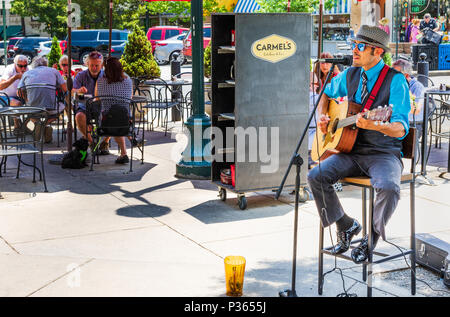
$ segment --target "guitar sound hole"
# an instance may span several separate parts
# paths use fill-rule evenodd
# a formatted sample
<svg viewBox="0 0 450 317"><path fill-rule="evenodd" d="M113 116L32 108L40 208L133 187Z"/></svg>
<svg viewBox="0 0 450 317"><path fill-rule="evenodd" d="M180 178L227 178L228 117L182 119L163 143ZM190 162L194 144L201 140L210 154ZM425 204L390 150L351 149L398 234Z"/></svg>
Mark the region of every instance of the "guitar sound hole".
<svg viewBox="0 0 450 317"><path fill-rule="evenodd" d="M335 132L336 132L339 121L339 119L336 119L333 123L331 131L333 135Z"/></svg>

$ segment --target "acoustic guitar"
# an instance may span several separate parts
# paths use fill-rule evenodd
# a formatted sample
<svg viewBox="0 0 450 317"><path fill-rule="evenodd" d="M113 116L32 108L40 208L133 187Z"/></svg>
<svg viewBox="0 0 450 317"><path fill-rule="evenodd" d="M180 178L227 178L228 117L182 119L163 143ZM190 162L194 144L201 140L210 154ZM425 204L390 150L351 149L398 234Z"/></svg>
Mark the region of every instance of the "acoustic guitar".
<svg viewBox="0 0 450 317"><path fill-rule="evenodd" d="M347 153L351 151L355 143L359 129L356 127L357 115L361 110L362 105L352 102L344 101L339 103L335 100L330 100L328 110L328 115L330 119L327 129L327 133L325 135L317 126L311 151L311 158L315 161L323 160L332 155L340 152ZM386 124L389 120L392 113L392 106L384 106L363 113L363 117L369 120L376 121L375 124Z"/></svg>

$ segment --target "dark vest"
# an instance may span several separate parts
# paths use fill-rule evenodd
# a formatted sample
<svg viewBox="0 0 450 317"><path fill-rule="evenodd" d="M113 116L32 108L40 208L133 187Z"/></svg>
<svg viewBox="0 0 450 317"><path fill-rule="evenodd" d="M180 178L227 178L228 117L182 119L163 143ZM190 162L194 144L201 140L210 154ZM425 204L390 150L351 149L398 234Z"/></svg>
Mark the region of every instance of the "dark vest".
<svg viewBox="0 0 450 317"><path fill-rule="evenodd" d="M402 144L401 140L393 137L387 136L377 131L363 129L359 129L357 139L351 153L360 154L392 153L399 157L401 152ZM395 69L390 68L370 109L374 109L380 106L389 105L390 89L391 82L394 75L398 73ZM359 85L361 67L349 67L346 78L348 94L348 100L355 102L355 95ZM364 108L361 105L361 110Z"/></svg>

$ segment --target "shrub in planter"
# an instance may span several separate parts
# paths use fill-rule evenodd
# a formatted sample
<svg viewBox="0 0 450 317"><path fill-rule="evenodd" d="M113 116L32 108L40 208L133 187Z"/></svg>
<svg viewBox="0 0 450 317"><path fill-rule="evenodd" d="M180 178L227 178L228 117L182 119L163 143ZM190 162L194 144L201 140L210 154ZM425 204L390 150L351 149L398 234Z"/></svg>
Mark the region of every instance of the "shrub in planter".
<svg viewBox="0 0 450 317"><path fill-rule="evenodd" d="M146 78L153 78L160 77L161 73L160 69L153 56L151 44L142 29L137 25L135 25L132 33L129 34L127 43L124 49L124 52L120 60L126 74L133 78L141 77Z"/></svg>
<svg viewBox="0 0 450 317"><path fill-rule="evenodd" d="M51 50L50 51L47 57L48 61L48 66L51 67L56 64L58 69L59 69L59 59L61 58L62 54L61 48L57 38L54 36L52 40Z"/></svg>

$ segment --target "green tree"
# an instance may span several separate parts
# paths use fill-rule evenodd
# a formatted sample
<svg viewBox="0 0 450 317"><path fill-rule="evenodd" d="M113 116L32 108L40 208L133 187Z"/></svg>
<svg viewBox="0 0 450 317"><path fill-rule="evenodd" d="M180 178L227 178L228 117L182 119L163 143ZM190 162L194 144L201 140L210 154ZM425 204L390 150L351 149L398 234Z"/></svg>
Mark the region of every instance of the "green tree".
<svg viewBox="0 0 450 317"><path fill-rule="evenodd" d="M67 19L67 0L14 0L11 4L11 13L17 14L22 17L36 17L40 23L44 24L45 31L54 36L61 38L65 37L66 33Z"/></svg>
<svg viewBox="0 0 450 317"><path fill-rule="evenodd" d="M260 12L287 12L287 8L288 0L256 0L261 7ZM291 0L290 5L290 12L313 12L317 8L319 4L319 0ZM325 0L324 5L324 9L331 9L335 4L336 0Z"/></svg>
<svg viewBox="0 0 450 317"><path fill-rule="evenodd" d="M54 64L57 64L59 70L59 59L61 58L62 54L61 48L58 40L56 36L54 36L52 40L51 50L50 51L47 57L48 59L48 64L51 68Z"/></svg>
<svg viewBox="0 0 450 317"><path fill-rule="evenodd" d="M204 77L209 78L211 77L211 40L208 45L205 49L204 54Z"/></svg>
<svg viewBox="0 0 450 317"><path fill-rule="evenodd" d="M383 60L386 65L391 66L392 66L392 56L390 52L386 52L383 57Z"/></svg>
<svg viewBox="0 0 450 317"><path fill-rule="evenodd" d="M80 5L81 15L81 25L83 28L98 29L104 29L109 28L109 0L72 0ZM122 29L133 29L133 25L139 23L141 16L145 14L145 3L140 0L113 0L113 17L112 24L113 28Z"/></svg>
<svg viewBox="0 0 450 317"><path fill-rule="evenodd" d="M126 73L131 77L143 77L147 78L156 77L160 77L161 74L160 69L153 57L151 44L142 29L137 25L135 25L132 33L128 35L128 40L124 50L124 52L120 60Z"/></svg>
<svg viewBox="0 0 450 317"><path fill-rule="evenodd" d="M150 12L148 13L155 15L161 13L170 13L176 15L176 17L172 19L168 19L172 22L179 20L185 22L189 22L190 18L190 13L191 3L183 1L156 1L152 2L146 2L144 12L145 14L145 8ZM218 1L216 0L203 0L203 10L204 16L208 16L212 13L223 12L227 12L225 6L219 6Z"/></svg>

